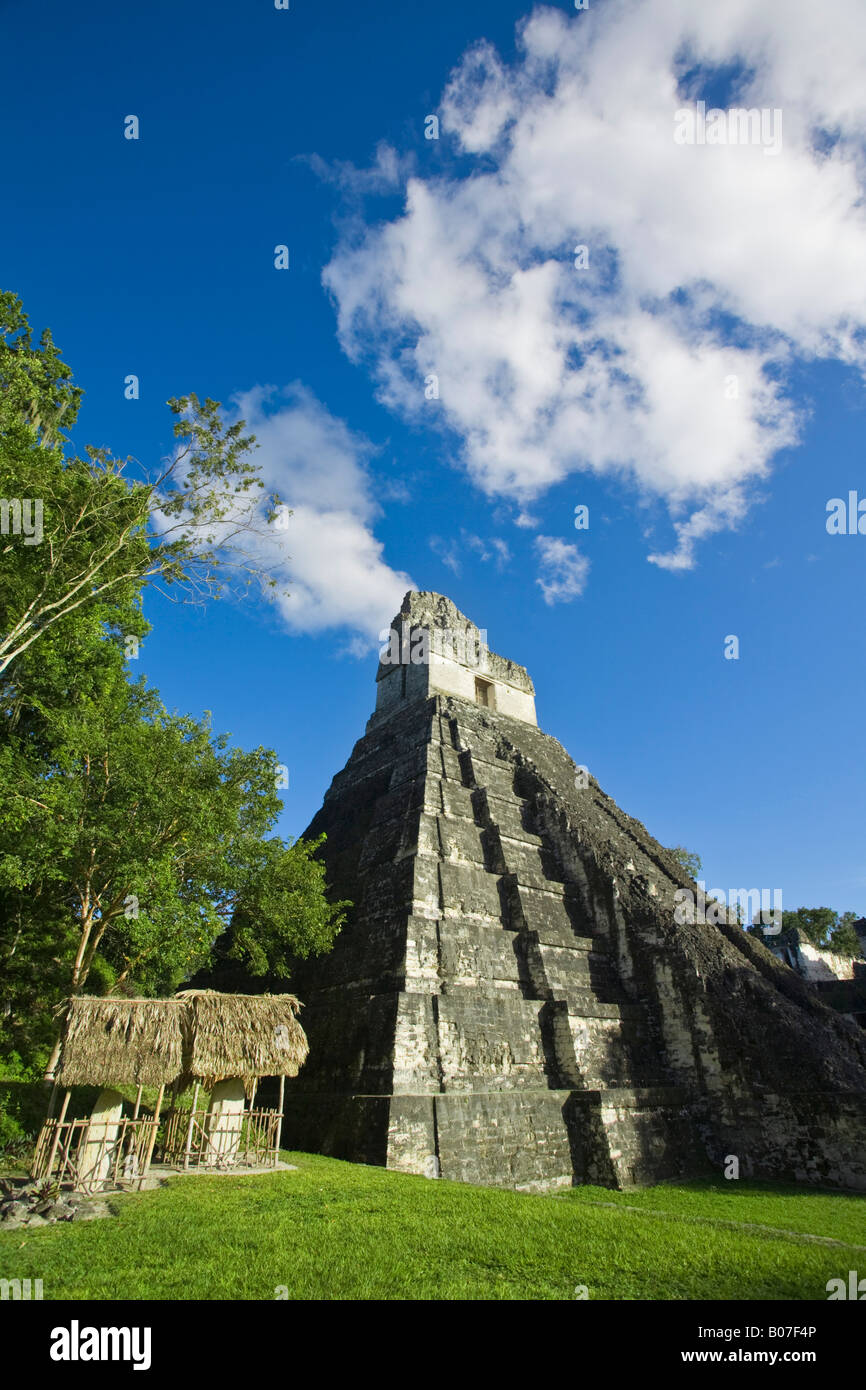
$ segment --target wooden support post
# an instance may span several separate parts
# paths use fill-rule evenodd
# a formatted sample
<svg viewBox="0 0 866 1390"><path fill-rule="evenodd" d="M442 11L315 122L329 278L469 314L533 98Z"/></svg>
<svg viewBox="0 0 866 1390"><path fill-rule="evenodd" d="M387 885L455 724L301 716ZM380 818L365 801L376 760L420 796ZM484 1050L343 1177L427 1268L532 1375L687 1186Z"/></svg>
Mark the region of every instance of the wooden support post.
<svg viewBox="0 0 866 1390"><path fill-rule="evenodd" d="M275 1149L275 1164L279 1162L280 1143L282 1133L283 1115L284 1097L285 1075L280 1076L277 1130Z"/></svg>
<svg viewBox="0 0 866 1390"><path fill-rule="evenodd" d="M161 1109L165 1089L165 1085L160 1085L154 1113L152 1130L145 1154L139 1186L140 1190L149 1169L158 1129Z"/></svg>
<svg viewBox="0 0 866 1390"><path fill-rule="evenodd" d="M46 1118L50 1119L53 1118L59 1086L60 1085L55 1079L52 1083Z"/></svg>
<svg viewBox="0 0 866 1390"><path fill-rule="evenodd" d="M200 1087L200 1083L196 1082L195 1086L184 1154L184 1171L189 1169L190 1152L196 1109Z"/></svg>
<svg viewBox="0 0 866 1390"><path fill-rule="evenodd" d="M137 1092L133 1117L133 1120L138 1120L142 1097L143 1087L139 1085Z"/></svg>
<svg viewBox="0 0 866 1390"><path fill-rule="evenodd" d="M258 1085L258 1078L254 1078L253 1083L249 1106L247 1128L247 1143L246 1158L248 1163L251 1150L254 1162L256 1157L255 1147L256 1149L255 1130L253 1114Z"/></svg>
<svg viewBox="0 0 866 1390"><path fill-rule="evenodd" d="M61 1130L67 1111L71 1095L71 1091L67 1087L60 1115L56 1123L56 1127L49 1155L46 1173L46 1177L50 1180L52 1168L60 1138Z"/></svg>
<svg viewBox="0 0 866 1390"><path fill-rule="evenodd" d="M176 1155L177 1145L176 1141L178 1128L177 1121L177 1098L181 1081L177 1077L171 1087L171 1097L168 1111L166 1137L170 1145L170 1151L165 1156L170 1163L172 1160L172 1152Z"/></svg>

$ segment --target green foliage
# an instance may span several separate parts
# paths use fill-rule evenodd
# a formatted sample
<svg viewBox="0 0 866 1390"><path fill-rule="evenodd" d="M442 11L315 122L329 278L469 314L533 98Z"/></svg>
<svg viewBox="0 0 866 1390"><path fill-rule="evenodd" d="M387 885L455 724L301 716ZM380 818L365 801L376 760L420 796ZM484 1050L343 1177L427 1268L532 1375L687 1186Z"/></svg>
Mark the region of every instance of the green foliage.
<svg viewBox="0 0 866 1390"><path fill-rule="evenodd" d="M852 925L857 915L850 911L840 914L828 907L812 908L800 907L790 911L783 911L782 918L783 931L796 931L799 939L806 941L818 949L856 958L862 955L862 946Z"/></svg>
<svg viewBox="0 0 866 1390"><path fill-rule="evenodd" d="M144 584L178 585L188 597L218 596L224 590L226 573L273 587L275 582L244 544L252 535L265 534L280 499L272 495L262 517L262 480L250 457L256 439L244 433L244 421L225 425L218 402L193 395L168 401L174 417L175 450L151 476L136 476L133 461L114 459L107 450L87 446L82 457L65 457L59 426L73 423L81 396L46 331L37 350L18 299L0 292L0 387L7 387L0 413L0 498L29 499L41 507L41 536L36 544L12 533L0 539L0 554L7 562L0 566L0 674L73 613L107 606L122 609L135 600Z"/></svg>
<svg viewBox="0 0 866 1390"><path fill-rule="evenodd" d="M149 491L141 485L129 485L118 467L102 463L95 451L89 450L87 459L64 459L58 449L34 446L26 454L0 446L0 497L38 499L42 507L42 540L32 545L13 533L0 538L0 633L0 673L69 615L82 608L104 615L107 606L122 610L135 602L142 580L154 573L146 531Z"/></svg>
<svg viewBox="0 0 866 1390"><path fill-rule="evenodd" d="M0 1047L14 1047L29 1062L46 1052L56 1035L55 1004L72 991L166 994L209 961L213 945L236 915L241 925L233 949L249 970L283 975L293 957L330 948L343 920L343 904L329 904L315 846L284 843L270 835L279 810L276 754L268 749L237 750L204 719L169 713L156 692L128 678L125 643L150 631L142 612L142 589L155 580L199 597L220 593L226 566L262 580L263 574L239 547L256 528L263 486L249 455L254 443L241 422L226 427L216 400L172 399L176 451L154 478L130 477L130 466L95 448L67 458L61 427L74 423L81 394L47 333L35 347L19 300L0 292L0 497L38 499L43 506L41 544L11 532L0 540Z"/></svg>
<svg viewBox="0 0 866 1390"><path fill-rule="evenodd" d="M62 361L48 329L43 332L38 347L34 347L31 329L20 300L10 292L0 292L0 436L6 444L14 442L23 449L38 444L54 447L62 442L61 426L65 429L72 428L78 413L82 391L72 384L72 372Z"/></svg>
<svg viewBox="0 0 866 1390"><path fill-rule="evenodd" d="M315 841L296 841L288 846L275 839L263 843L261 856L239 892L237 909L232 920L230 958L244 963L252 974L289 977L293 960L328 950L345 919L345 910L352 905L345 901L330 903L326 900L325 865L313 856L326 839L323 834Z"/></svg>
<svg viewBox="0 0 866 1390"><path fill-rule="evenodd" d="M671 848L669 852L673 855L684 870L688 873L690 877L696 880L702 871L702 861L700 856L681 846Z"/></svg>
<svg viewBox="0 0 866 1390"><path fill-rule="evenodd" d="M249 752L229 747L226 735L213 736L208 721L169 713L142 681L131 686L121 670L106 675L98 695L44 715L51 735L51 759L36 766L24 756L2 797L5 826L0 882L29 946L23 954L32 973L38 956L54 951L69 991L80 992L94 973L110 989L165 994L209 961L212 946L240 907L245 923L236 950L255 972L286 973L289 956L329 948L343 919L342 905L332 906L324 899L324 867L311 857L317 846L287 845L266 835L279 812L276 753L260 747Z"/></svg>
<svg viewBox="0 0 866 1390"><path fill-rule="evenodd" d="M838 923L831 933L829 939L829 949L837 954L855 959L863 957L863 945L852 923L858 919L855 913L848 911L840 916Z"/></svg>
<svg viewBox="0 0 866 1390"><path fill-rule="evenodd" d="M782 920L783 930L796 929L800 938L820 949L825 949L828 937L837 922L837 913L829 908L811 908L801 907L790 911L783 911Z"/></svg>
<svg viewBox="0 0 866 1390"><path fill-rule="evenodd" d="M47 1053L38 1054L30 1064L25 1063L17 1053L13 1051L0 1056L0 1151L7 1159L20 1157L29 1149L45 1117L47 1097L46 1086L41 1080Z"/></svg>

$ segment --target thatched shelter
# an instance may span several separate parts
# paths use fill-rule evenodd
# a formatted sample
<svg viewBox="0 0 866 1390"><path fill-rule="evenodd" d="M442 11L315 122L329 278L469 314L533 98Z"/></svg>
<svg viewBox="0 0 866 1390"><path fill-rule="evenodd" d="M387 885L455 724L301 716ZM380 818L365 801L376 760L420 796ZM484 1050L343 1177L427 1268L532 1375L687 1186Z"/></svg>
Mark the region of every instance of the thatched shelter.
<svg viewBox="0 0 866 1390"><path fill-rule="evenodd" d="M184 1043L183 1085L197 1081L208 1091L219 1081L229 1078L242 1078L248 1096L252 1096L258 1078L274 1076L296 1076L310 1049L298 1016L301 1002L292 994L272 995L223 994L210 990L187 990L175 996L185 1007L183 1019Z"/></svg>
<svg viewBox="0 0 866 1390"><path fill-rule="evenodd" d="M172 1084L182 1071L183 1057L182 1022L185 1006L176 1000L74 996L68 1001L61 1054L55 1077L60 1086L88 1085L102 1088L129 1085L157 1087Z"/></svg>
<svg viewBox="0 0 866 1390"><path fill-rule="evenodd" d="M87 1085L105 1087L122 1085L167 1086L177 1082L181 1088L197 1081L209 1091L216 1082L231 1077L242 1078L249 1094L256 1080L265 1076L295 1076L308 1055L308 1041L298 1019L300 1002L294 995L228 995L209 990L187 990L170 999L140 999L76 996L68 1001L61 1054L55 1076L60 1086Z"/></svg>
<svg viewBox="0 0 866 1390"><path fill-rule="evenodd" d="M156 1140L165 1088L175 1083L183 1068L183 1004L175 1000L74 996L66 1003L60 1055L55 1072L50 1111L37 1142L31 1171L33 1178L71 1184L80 1191L95 1191L106 1185L141 1184L147 1174ZM73 1085L97 1086L100 1090L89 1119L65 1120ZM153 1113L141 1113L143 1087L159 1088ZM125 1113L125 1101L117 1086L136 1086L137 1092L132 1117ZM54 1100L60 1088L66 1090L59 1118L53 1118Z"/></svg>
<svg viewBox="0 0 866 1390"><path fill-rule="evenodd" d="M144 1182L154 1150L166 1088L171 1087L171 1110L163 1122L162 1161L190 1166L228 1166L239 1162L275 1166L278 1162L285 1076L295 1076L310 1050L299 1020L300 1001L293 995L230 995L208 990L187 990L170 999L135 999L76 996L68 1001L51 1108L60 1087L66 1091L59 1119L49 1114L38 1140L32 1176L70 1183L82 1190L97 1190L108 1183ZM88 1120L66 1120L72 1085L99 1086L100 1093ZM278 1109L254 1109L259 1077L280 1077ZM124 1099L117 1086L137 1086L133 1116L124 1113ZM159 1088L151 1114L141 1114L143 1087ZM177 1108L178 1092L193 1084L192 1108ZM207 1110L197 1110L200 1087L211 1093Z"/></svg>

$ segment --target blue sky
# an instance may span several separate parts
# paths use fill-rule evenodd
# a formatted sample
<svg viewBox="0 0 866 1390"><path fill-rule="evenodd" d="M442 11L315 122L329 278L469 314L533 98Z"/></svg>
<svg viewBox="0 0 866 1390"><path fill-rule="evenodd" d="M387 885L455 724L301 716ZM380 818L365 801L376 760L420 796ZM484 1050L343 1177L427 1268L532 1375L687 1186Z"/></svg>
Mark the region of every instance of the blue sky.
<svg viewBox="0 0 866 1390"><path fill-rule="evenodd" d="M535 679L540 724L661 840L700 852L709 886L782 888L784 902L866 911L863 586L866 535L827 535L827 499L866 492L863 458L866 229L862 207L866 14L849 0L833 0L834 24L803 2L689 9L671 0L537 9L503 0L319 4L294 0L288 13L257 4L42 7L6 3L0 18L7 57L2 129L8 203L0 232L1 286L19 294L35 327L49 326L86 393L75 437L153 465L172 444L167 398L191 391L242 405L262 442L261 463L296 510L285 537L290 598L281 609L223 603L196 610L147 595L152 631L137 665L173 708L212 715L240 744L274 746L291 772L281 830L299 835L363 729L374 702L375 640L408 585L445 592ZM678 149L672 138L674 108L701 99L783 110L785 148ZM139 116L140 139L123 139L124 116ZM289 246L290 270L274 269L274 246ZM140 399L124 400L126 374L140 377ZM590 507L589 530L573 528L576 504ZM589 247L588 271L573 267L575 245ZM739 636L739 660L723 658L727 635ZM441 120L440 139L424 139L429 114ZM424 384L435 371L440 399L426 399Z"/></svg>

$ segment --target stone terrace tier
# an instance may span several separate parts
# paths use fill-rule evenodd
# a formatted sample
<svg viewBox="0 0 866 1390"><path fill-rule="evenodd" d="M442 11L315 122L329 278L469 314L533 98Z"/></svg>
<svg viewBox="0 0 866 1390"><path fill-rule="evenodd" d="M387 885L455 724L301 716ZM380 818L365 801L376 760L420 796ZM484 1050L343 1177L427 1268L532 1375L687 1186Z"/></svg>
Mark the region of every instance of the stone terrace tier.
<svg viewBox="0 0 866 1390"><path fill-rule="evenodd" d="M740 1158L740 1172L866 1186L862 1131L866 1110L866 1047L857 1028L825 1008L763 946L735 927L675 924L673 893L693 885L672 855L578 771L562 747L525 719L453 694L420 693L373 718L307 832L328 834L324 854L333 893L355 905L331 955L299 964L292 986L304 1001L310 1060L287 1088L284 1144L443 1178L536 1189L586 1182L623 1186L719 1169L731 1152Z"/></svg>

